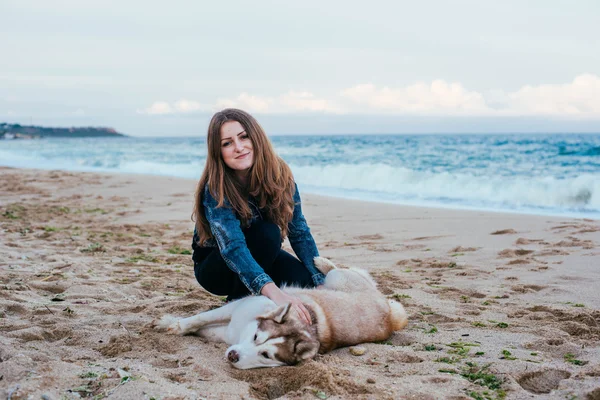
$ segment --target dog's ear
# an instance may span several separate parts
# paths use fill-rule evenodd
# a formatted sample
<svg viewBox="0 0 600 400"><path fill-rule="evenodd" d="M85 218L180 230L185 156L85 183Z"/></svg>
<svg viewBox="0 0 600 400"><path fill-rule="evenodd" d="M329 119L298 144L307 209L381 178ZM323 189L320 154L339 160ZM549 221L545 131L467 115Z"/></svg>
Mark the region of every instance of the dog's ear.
<svg viewBox="0 0 600 400"><path fill-rule="evenodd" d="M288 315L291 309L291 303L287 303L280 306L266 314L258 318L265 319L270 319L279 324L284 322Z"/></svg>
<svg viewBox="0 0 600 400"><path fill-rule="evenodd" d="M320 345L318 341L313 339L307 340L300 340L295 344L295 348L294 352L296 356L297 362L314 358L318 352Z"/></svg>

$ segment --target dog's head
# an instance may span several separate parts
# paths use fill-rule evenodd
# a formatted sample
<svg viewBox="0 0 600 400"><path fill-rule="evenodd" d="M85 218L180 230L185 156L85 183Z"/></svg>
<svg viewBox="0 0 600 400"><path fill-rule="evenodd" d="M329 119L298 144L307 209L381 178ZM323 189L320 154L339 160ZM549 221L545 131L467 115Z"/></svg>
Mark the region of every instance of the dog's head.
<svg viewBox="0 0 600 400"><path fill-rule="evenodd" d="M226 354L228 361L235 367L241 369L294 365L303 360L311 359L317 354L320 344L316 336L315 329L308 326L301 322L295 312L291 312L291 304L285 304L264 315L257 318L256 322L248 325L242 336L241 342L228 348Z"/></svg>

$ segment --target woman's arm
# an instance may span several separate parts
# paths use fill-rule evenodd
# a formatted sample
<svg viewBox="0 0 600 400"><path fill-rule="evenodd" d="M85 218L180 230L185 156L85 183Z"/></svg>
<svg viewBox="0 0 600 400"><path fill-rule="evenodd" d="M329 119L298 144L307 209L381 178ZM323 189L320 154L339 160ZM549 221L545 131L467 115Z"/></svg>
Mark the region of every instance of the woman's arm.
<svg viewBox="0 0 600 400"><path fill-rule="evenodd" d="M297 185L295 183L295 193L293 198L295 204L292 221L288 225L288 238L293 250L300 260L310 272L315 286L323 284L325 277L314 265L314 258L320 256L315 242L302 211L301 204L301 200Z"/></svg>
<svg viewBox="0 0 600 400"><path fill-rule="evenodd" d="M305 323L311 324L310 314L299 298L290 295L280 290L270 277L254 259L250 253L240 226L240 222L227 202L225 207L217 208L218 203L210 193L208 187L205 188L203 203L206 211L206 216L222 257L229 268L238 274L241 280L254 295L262 294L278 305L290 303Z"/></svg>
<svg viewBox="0 0 600 400"><path fill-rule="evenodd" d="M254 260L248 248L242 231L240 226L240 222L227 200L224 207L217 208L218 203L216 199L212 196L207 184L204 191L203 202L205 210L205 214L211 228L211 231L218 246L221 256L229 268L236 273L247 288L255 295L261 294L262 288L267 284L273 282L269 275L265 273L261 266Z"/></svg>
<svg viewBox="0 0 600 400"><path fill-rule="evenodd" d="M299 316L306 324L311 325L312 321L310 314L302 302L298 297L290 295L284 292L280 289L275 284L271 282L262 287L261 293L265 296L272 300L275 304L279 305L289 303L291 303L293 309L297 312Z"/></svg>

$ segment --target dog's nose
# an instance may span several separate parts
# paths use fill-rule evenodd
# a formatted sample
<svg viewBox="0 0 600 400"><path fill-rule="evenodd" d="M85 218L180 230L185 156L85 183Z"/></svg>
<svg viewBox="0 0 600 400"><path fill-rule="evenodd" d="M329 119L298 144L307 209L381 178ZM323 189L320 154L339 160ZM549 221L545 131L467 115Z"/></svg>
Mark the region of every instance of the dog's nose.
<svg viewBox="0 0 600 400"><path fill-rule="evenodd" d="M227 358L229 362L233 363L237 363L239 360L239 353L235 350L230 350L227 355Z"/></svg>

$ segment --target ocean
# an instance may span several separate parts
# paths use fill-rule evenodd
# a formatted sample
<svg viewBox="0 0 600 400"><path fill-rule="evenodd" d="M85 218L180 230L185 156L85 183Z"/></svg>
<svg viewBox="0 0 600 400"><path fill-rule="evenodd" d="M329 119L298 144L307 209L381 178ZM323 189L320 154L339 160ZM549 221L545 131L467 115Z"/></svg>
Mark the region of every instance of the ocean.
<svg viewBox="0 0 600 400"><path fill-rule="evenodd" d="M531 134L491 135L455 134L451 135L382 135L270 136L276 151L290 166L302 193L311 193L344 198L410 205L512 212L600 219L600 134ZM202 171L206 156L205 136L197 137L145 138L90 138L23 140L0 140L0 165L13 167L159 175L198 179Z"/></svg>

